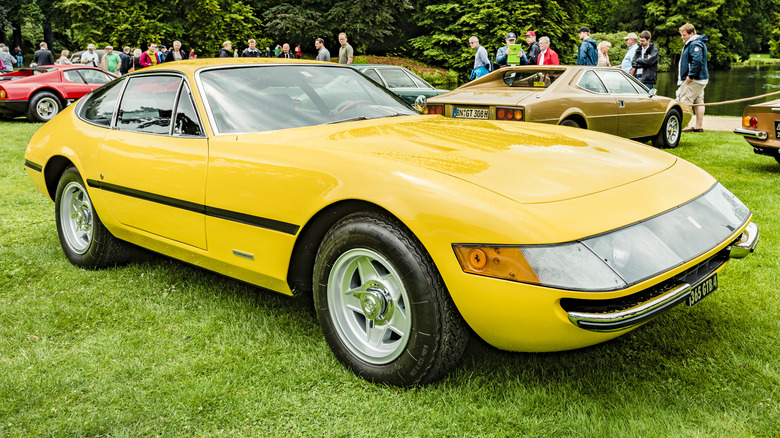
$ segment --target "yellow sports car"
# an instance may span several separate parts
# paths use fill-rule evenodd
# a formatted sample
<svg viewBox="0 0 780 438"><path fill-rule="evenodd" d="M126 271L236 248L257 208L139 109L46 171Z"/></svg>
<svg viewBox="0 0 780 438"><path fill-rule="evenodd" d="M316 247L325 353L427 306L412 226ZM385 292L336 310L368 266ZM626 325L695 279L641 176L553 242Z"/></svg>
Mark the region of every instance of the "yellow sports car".
<svg viewBox="0 0 780 438"><path fill-rule="evenodd" d="M125 262L133 244L287 295L312 293L323 335L336 356L355 373L373 381L403 386L430 382L455 367L463 353L471 329L490 344L505 350L536 352L574 349L613 339L682 302L693 305L717 288L719 273L729 259L750 254L759 237L750 211L720 183L694 165L654 148L596 132L539 124L486 120L460 120L419 113L353 69L330 63L249 59L206 59L164 64L116 79L67 108L33 135L26 152L26 170L36 186L54 201L57 231L66 257L78 267L99 268Z"/></svg>
<svg viewBox="0 0 780 438"><path fill-rule="evenodd" d="M514 66L500 69L445 94L430 98L428 102L428 112L450 117L489 120L527 121L584 128L644 141L652 140L654 146L661 148L673 148L678 145L682 130L694 114L689 106L678 101L657 95L655 89L649 90L637 79L617 68L582 66L553 65L549 66Z"/></svg>

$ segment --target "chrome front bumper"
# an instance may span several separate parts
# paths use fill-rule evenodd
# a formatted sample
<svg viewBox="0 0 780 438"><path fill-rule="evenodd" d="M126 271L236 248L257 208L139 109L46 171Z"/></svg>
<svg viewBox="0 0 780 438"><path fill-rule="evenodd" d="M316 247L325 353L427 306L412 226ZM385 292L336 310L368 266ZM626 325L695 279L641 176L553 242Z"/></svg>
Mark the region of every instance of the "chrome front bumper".
<svg viewBox="0 0 780 438"><path fill-rule="evenodd" d="M568 318L576 326L583 329L596 332L612 332L631 328L643 323L655 317L688 299L693 289L700 283L706 280L706 278L692 285L688 283L681 284L662 294L648 301L624 310L600 312L582 312L572 311L568 312ZM760 236L757 225L751 222L734 242L726 248L729 258L743 258L754 251Z"/></svg>

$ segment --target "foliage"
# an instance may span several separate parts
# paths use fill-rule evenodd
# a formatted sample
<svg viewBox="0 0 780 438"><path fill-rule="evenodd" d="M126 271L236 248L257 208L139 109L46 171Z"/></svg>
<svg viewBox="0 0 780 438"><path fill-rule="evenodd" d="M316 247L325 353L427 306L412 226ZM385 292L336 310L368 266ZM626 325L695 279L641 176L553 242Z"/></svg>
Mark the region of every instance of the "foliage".
<svg viewBox="0 0 780 438"><path fill-rule="evenodd" d="M500 2L492 0L465 0L459 3L443 2L433 2L417 12L417 23L423 31L422 35L412 39L410 43L417 51L417 56L463 72L470 71L474 58L474 53L468 45L469 37L476 36L488 51L489 55L493 55L499 47L505 45L505 38L508 32L523 34L527 30L535 30L537 37L548 36L551 40L551 47L559 53L562 63L569 63L573 61L575 53L570 49L576 41L570 23L573 16L555 1L532 3L514 0ZM524 40L520 37L518 43Z"/></svg>

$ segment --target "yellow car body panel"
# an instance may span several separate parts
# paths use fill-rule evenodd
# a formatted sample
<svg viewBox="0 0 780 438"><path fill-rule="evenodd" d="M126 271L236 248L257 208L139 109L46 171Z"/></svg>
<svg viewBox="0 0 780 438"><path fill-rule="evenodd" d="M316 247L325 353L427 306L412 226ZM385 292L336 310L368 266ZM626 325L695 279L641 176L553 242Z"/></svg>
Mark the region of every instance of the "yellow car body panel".
<svg viewBox="0 0 780 438"><path fill-rule="evenodd" d="M560 304L563 298L607 299L627 296L668 279L724 249L745 227L710 251L667 272L622 290L593 294L532 285L465 273L453 252L453 243L527 245L569 242L624 227L684 204L707 191L717 181L696 166L647 146L593 132L529 123L454 120L438 116L410 116L244 134L214 135L194 75L198 68L219 64L215 61L169 64L186 74L207 135L202 138L178 138L116 131L94 126L76 117L73 104L33 136L26 151L27 171L35 186L52 198L57 183L55 170L65 158L76 167L87 184L90 197L106 228L116 237L187 262L285 294L294 294L288 279L295 243L317 214L339 203L356 201L374 205L396 217L419 239L436 265L457 308L477 334L495 347L518 351L558 351L603 342L634 328L604 334L581 329L570 322ZM165 202L128 197L111 190L114 185L143 193Z"/></svg>

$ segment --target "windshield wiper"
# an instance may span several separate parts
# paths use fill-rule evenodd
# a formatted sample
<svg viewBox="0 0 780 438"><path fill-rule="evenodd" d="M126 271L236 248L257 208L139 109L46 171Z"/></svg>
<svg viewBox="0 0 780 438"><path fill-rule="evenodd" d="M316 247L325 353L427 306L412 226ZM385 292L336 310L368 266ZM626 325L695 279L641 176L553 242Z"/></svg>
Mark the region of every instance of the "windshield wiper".
<svg viewBox="0 0 780 438"><path fill-rule="evenodd" d="M323 124L332 124L345 122L354 121L364 120L368 120L370 118L363 116L359 116L355 117L345 119L330 121Z"/></svg>

